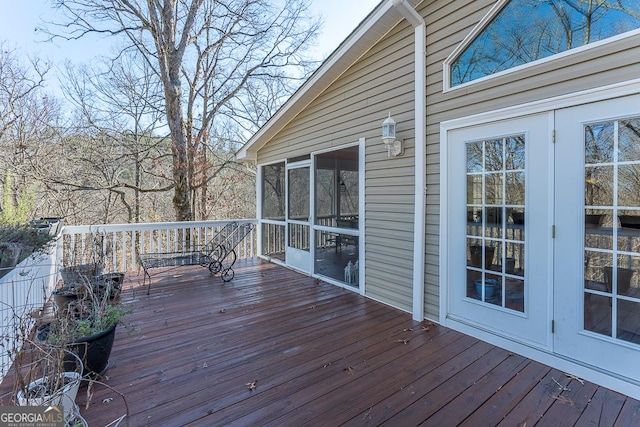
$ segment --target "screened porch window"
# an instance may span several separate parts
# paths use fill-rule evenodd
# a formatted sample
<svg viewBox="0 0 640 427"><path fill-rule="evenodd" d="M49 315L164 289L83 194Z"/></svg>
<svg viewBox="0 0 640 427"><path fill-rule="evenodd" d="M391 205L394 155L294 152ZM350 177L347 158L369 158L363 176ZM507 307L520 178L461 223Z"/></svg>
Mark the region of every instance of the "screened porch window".
<svg viewBox="0 0 640 427"><path fill-rule="evenodd" d="M316 198L315 202L316 210L316 224L331 227L358 229L357 223L359 210L358 151L358 146L345 149L317 155L315 172Z"/></svg>
<svg viewBox="0 0 640 427"><path fill-rule="evenodd" d="M285 163L279 163L277 164L263 166L262 195L262 218L265 219L279 220L284 221L285 217Z"/></svg>
<svg viewBox="0 0 640 427"><path fill-rule="evenodd" d="M357 146L315 155L315 273L343 283L348 286L357 288L359 283L359 223L359 149Z"/></svg>
<svg viewBox="0 0 640 427"><path fill-rule="evenodd" d="M599 1L573 0L514 0L507 2L497 14L460 53L450 65L450 87L465 83L556 54L640 28L640 2L636 0L603 0Z"/></svg>
<svg viewBox="0 0 640 427"><path fill-rule="evenodd" d="M286 240L285 213L285 162L262 166L262 219L270 221L262 224L262 254L285 262L285 244Z"/></svg>

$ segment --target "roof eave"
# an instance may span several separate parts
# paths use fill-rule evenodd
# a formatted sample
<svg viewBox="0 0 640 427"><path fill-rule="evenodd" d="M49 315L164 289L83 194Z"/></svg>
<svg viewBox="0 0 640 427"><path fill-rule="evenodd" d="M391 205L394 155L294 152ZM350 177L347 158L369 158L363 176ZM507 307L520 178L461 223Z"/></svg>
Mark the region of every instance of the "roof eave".
<svg viewBox="0 0 640 427"><path fill-rule="evenodd" d="M393 8L393 1L382 1L360 24L324 62L312 75L283 105L248 141L236 154L236 158L240 161L257 161L257 151L261 148L300 112L323 92L351 66L379 41L387 32L403 19L401 14Z"/></svg>

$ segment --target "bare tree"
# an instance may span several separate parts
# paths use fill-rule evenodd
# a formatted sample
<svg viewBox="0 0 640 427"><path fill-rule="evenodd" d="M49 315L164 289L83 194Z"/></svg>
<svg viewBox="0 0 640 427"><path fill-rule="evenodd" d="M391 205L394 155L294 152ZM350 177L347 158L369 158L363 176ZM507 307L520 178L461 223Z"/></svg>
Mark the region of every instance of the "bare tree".
<svg viewBox="0 0 640 427"><path fill-rule="evenodd" d="M104 197L103 222L115 219L108 212L116 200L127 212L125 220L129 222L140 222L142 218L141 210L143 194L164 193L173 188L170 170L164 167L165 159L170 157L169 146L161 135L163 112L157 108L161 90L146 62L137 61L133 55L123 54L114 63L105 63L102 67L94 65L90 68L86 66L74 67L68 64L62 89L75 108L75 125L72 132L75 137L66 141L65 159L85 168L83 174L68 174L56 177L56 184L77 190L109 193ZM93 178L83 183L80 176Z"/></svg>
<svg viewBox="0 0 640 427"><path fill-rule="evenodd" d="M163 87L164 109L171 138L172 160L172 175L174 190L173 203L177 221L194 219L193 190L206 187L211 175L206 168L197 178L195 170L205 164L209 141L215 127L219 126L224 114L230 114L242 104L238 100L245 96L252 83L265 79L305 78L314 63L306 60L302 54L315 36L319 23L305 18L309 0L283 0L278 7L266 0L55 0L54 4L64 13L67 19L56 28L60 31L48 31L62 37L79 38L90 32L124 36L128 42L153 68Z"/></svg>
<svg viewBox="0 0 640 427"><path fill-rule="evenodd" d="M59 138L58 129L61 119L59 102L54 98L46 95L44 89L46 76L50 69L49 64L37 58L31 59L24 64L16 51L8 49L4 42L0 46L0 172L0 182L5 179L6 173L10 171L13 177L10 192L15 204L28 193L32 193L30 197L33 201L29 207L28 215L32 216L43 204L41 195L42 187L40 179L47 168L48 161L55 152L55 143Z"/></svg>

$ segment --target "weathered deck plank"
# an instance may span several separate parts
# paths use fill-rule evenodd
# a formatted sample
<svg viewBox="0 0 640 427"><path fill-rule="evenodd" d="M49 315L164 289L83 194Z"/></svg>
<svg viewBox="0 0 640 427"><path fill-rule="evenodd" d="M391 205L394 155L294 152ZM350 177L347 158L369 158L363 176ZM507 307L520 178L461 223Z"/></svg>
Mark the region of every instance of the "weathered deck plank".
<svg viewBox="0 0 640 427"><path fill-rule="evenodd" d="M150 296L142 285L142 275L130 274L121 300L136 307L128 319L137 329L132 335L119 326L105 385L95 384L88 408L85 386L77 400L91 426L105 425L127 412L130 426L251 426L331 426L416 425L461 426L637 425L640 415L640 402L589 383L582 384L556 370L446 328L413 321L410 315L350 292L269 263L251 260L237 264L235 279L227 284L200 267L186 267L154 276ZM0 387L1 404L9 404L4 383Z"/></svg>

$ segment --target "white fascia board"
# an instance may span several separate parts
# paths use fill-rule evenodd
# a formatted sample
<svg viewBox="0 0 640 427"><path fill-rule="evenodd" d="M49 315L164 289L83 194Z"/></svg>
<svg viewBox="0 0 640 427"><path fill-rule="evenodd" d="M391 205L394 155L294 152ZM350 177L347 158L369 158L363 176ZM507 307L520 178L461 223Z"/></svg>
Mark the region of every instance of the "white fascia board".
<svg viewBox="0 0 640 427"><path fill-rule="evenodd" d="M384 36L391 29L403 19L402 15L394 9L392 0L384 0L376 8L327 59L318 69L267 122L263 127L258 130L236 154L236 158L240 161L247 161L256 160L258 150L263 146L301 111L305 108L325 90Z"/></svg>

